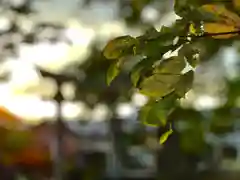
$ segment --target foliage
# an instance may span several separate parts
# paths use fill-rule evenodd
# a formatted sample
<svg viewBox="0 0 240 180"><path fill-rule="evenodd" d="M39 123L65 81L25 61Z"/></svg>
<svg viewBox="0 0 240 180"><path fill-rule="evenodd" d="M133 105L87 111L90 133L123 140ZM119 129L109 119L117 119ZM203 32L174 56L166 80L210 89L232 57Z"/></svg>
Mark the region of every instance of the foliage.
<svg viewBox="0 0 240 180"><path fill-rule="evenodd" d="M134 61L132 57L136 58L135 66L131 69L129 73L132 82L132 86L141 93L149 97L150 101L141 109L139 115L144 124L159 126L163 127L172 122L170 119L171 114L177 113L176 109L179 109L179 100L185 97L186 93L191 89L194 78L194 70L204 61L208 59L219 50L221 46L225 46L237 40L240 31L239 0L226 1L178 0L175 0L174 9L175 13L181 17L170 27L163 26L159 31L153 27L148 30L142 35L137 37L125 36L118 37L110 41L105 47L103 51L104 56L111 61L112 65L107 74L107 83L112 82L117 75L123 70L125 64L129 61ZM183 143L190 141L193 143L198 139L203 138L201 130L189 130L182 134ZM173 131L170 129L159 141L164 142L167 136ZM183 118L183 114L178 114L177 120ZM213 120L212 125L216 124L216 120ZM228 117L234 118L228 113ZM166 53L170 54L167 58ZM219 122L216 125L221 126ZM200 128L202 126L196 125Z"/></svg>

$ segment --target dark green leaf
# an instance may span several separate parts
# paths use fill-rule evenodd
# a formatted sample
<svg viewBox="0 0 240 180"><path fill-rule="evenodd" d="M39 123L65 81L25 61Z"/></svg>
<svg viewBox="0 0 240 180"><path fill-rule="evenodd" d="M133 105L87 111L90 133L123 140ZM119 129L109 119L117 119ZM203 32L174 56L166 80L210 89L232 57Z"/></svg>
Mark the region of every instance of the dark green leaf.
<svg viewBox="0 0 240 180"><path fill-rule="evenodd" d="M189 22L190 21L199 22L197 21L208 20L215 20L216 18L216 17L209 13L205 11L203 11L198 7L205 4L210 2L207 0L175 0L174 9L175 13L179 16L185 19Z"/></svg>
<svg viewBox="0 0 240 180"><path fill-rule="evenodd" d="M135 88L136 87L137 87L139 80L141 76L141 73L144 68L144 66L138 66L140 65L136 66L132 69L131 74L131 80Z"/></svg>
<svg viewBox="0 0 240 180"><path fill-rule="evenodd" d="M110 85L111 83L117 76L120 72L120 63L121 62L117 61L113 63L112 63L109 68L107 72L107 85Z"/></svg>
<svg viewBox="0 0 240 180"><path fill-rule="evenodd" d="M152 64L157 60L149 58L145 58L143 59L138 63L134 66L130 73L131 79L132 82L135 87L137 87L141 78L148 76L149 73L147 73L152 71Z"/></svg>
<svg viewBox="0 0 240 180"><path fill-rule="evenodd" d="M161 33L158 31L153 27L149 28L145 33L145 34L137 38L140 38L142 40L150 40L158 38L160 35L161 37Z"/></svg>

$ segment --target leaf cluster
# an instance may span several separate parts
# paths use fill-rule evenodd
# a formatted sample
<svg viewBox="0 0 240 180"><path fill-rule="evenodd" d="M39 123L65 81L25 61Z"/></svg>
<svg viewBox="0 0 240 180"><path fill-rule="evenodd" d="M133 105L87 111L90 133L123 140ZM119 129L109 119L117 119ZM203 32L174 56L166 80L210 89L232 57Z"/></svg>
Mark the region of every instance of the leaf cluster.
<svg viewBox="0 0 240 180"><path fill-rule="evenodd" d="M133 57L137 59L135 64L131 69L129 73L132 82L132 86L141 93L149 97L149 101L145 106L140 109L139 117L144 124L155 126L166 126L169 122L169 118L178 106L179 99L184 98L186 94L192 87L194 76L194 69L201 63L202 59L210 56L219 49L218 45L211 53L207 52L208 46L202 47L202 41L206 42L210 47L217 43L222 44L227 43L237 39L240 31L240 17L238 13L240 5L240 0L226 1L188 0L175 0L174 12L182 18L178 20L170 27L163 26L159 31L153 27L148 30L142 35L137 37L133 37L129 35L118 37L108 42L103 51L105 58L112 62L107 74L107 84L110 84L121 72L128 61L133 61ZM172 132L172 128L159 139L162 144Z"/></svg>

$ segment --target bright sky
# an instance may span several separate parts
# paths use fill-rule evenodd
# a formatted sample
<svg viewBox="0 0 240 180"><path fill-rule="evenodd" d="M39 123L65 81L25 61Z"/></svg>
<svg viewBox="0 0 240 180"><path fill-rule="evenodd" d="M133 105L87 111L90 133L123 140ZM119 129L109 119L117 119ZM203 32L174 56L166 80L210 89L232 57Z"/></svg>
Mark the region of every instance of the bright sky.
<svg viewBox="0 0 240 180"><path fill-rule="evenodd" d="M66 36L72 41L74 45L70 46L64 42L60 42L54 45L47 42L43 42L33 45L21 44L19 50L19 57L15 58L9 58L7 62L3 66L4 69L11 72L9 82L0 84L0 88L1 104L20 116L34 121L40 118L49 117L53 117L56 113L56 105L52 102L47 102L42 100L38 89L42 87L42 78L36 70L35 65L37 65L49 71L57 73L61 71L64 67L70 63L76 62L81 63L81 59L84 60L89 53L88 48L89 45L94 36L94 31L91 29L81 27L76 21L69 21L69 27L66 31ZM63 108L64 117L73 118L78 116L80 110L75 107L78 106L67 102Z"/></svg>
<svg viewBox="0 0 240 180"><path fill-rule="evenodd" d="M34 65L37 65L49 71L57 73L61 71L67 64L75 62L82 63L81 60L84 60L90 53L88 48L91 42L97 34L103 36L106 38L114 33L117 35L124 33L126 30L124 25L116 22L112 23L100 24L101 28L94 29L90 27L85 26L74 18L76 8L76 4L79 0L68 1L60 0L51 0L47 1L35 1L39 13L31 20L40 20L59 21L64 22L68 27L65 32L65 35L73 42L73 47L64 42L59 42L53 45L46 42L41 42L33 45L21 44L18 51L19 57L15 58L10 57L6 64L2 67L6 70L11 72L9 83L0 83L0 96L1 100L0 104L3 105L11 111L20 116L32 122L38 121L45 117L54 117L56 113L56 104L51 101L43 101L41 97L43 89L54 89L54 84L50 83L47 87L52 84L52 88L45 88L46 84L43 84L42 78L36 70ZM74 103L66 102L63 105L63 116L68 119L74 119L81 116L87 116L97 121L101 121L108 116L108 110L105 105L96 105L91 114L81 102ZM97 14L101 13L96 6L91 9ZM96 17L91 19L97 19Z"/></svg>

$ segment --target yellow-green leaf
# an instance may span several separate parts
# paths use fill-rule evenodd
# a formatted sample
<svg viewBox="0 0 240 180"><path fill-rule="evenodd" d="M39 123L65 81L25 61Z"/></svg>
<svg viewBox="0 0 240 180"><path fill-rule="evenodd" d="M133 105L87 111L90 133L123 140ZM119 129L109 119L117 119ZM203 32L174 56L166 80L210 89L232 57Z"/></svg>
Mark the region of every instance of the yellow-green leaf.
<svg viewBox="0 0 240 180"><path fill-rule="evenodd" d="M240 0L232 0L233 4L235 8L235 9L239 10L240 8Z"/></svg>
<svg viewBox="0 0 240 180"><path fill-rule="evenodd" d="M189 26L189 33L192 35L199 36L203 34L204 33L204 29L203 31L201 23L197 24L195 23L191 23Z"/></svg>
<svg viewBox="0 0 240 180"><path fill-rule="evenodd" d="M219 33L232 32L240 30L234 26L230 25L223 24L219 23L205 23L204 26L204 31L207 33ZM227 39L237 35L239 34L237 33L233 34L231 34L217 35L213 36L213 38L220 39Z"/></svg>
<svg viewBox="0 0 240 180"><path fill-rule="evenodd" d="M212 13L214 15L219 19L219 23L222 22L224 24L237 27L240 27L240 17L235 13L227 9L224 5L220 4L219 5L213 4L208 4L201 6L201 8L200 9L208 13Z"/></svg>
<svg viewBox="0 0 240 180"><path fill-rule="evenodd" d="M134 54L136 50L133 46L137 44L137 40L135 38L128 35L126 36L122 36L114 39L108 42L108 43L105 47L103 51L103 55L108 59L117 59L123 56L124 55L129 53Z"/></svg>
<svg viewBox="0 0 240 180"><path fill-rule="evenodd" d="M168 138L173 132L172 128L171 128L161 136L159 142L161 144L165 143Z"/></svg>

